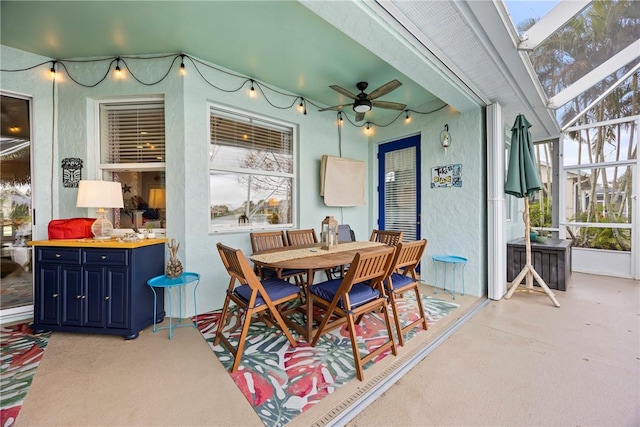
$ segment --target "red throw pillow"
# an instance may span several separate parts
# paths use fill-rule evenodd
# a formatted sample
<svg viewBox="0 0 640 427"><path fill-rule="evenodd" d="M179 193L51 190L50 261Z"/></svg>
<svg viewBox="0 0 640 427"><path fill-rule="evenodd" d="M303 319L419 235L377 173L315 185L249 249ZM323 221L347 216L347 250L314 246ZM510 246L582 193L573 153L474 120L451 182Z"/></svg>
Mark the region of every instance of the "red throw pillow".
<svg viewBox="0 0 640 427"><path fill-rule="evenodd" d="M93 233L91 231L91 225L95 222L95 218L71 218L69 219L58 219L50 221L48 225L48 237L50 240L57 239L72 239L89 238L93 237Z"/></svg>

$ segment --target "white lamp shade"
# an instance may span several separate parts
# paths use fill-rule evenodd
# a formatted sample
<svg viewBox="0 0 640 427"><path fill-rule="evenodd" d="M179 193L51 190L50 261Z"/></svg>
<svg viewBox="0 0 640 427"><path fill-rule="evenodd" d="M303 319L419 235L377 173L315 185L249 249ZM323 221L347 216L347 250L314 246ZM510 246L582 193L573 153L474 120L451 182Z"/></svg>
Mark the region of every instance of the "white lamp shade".
<svg viewBox="0 0 640 427"><path fill-rule="evenodd" d="M124 208L121 184L119 182L91 180L81 180L79 183L76 207L100 208Z"/></svg>
<svg viewBox="0 0 640 427"><path fill-rule="evenodd" d="M166 206L166 192L164 188L152 188L149 192L149 207L156 209L164 209Z"/></svg>

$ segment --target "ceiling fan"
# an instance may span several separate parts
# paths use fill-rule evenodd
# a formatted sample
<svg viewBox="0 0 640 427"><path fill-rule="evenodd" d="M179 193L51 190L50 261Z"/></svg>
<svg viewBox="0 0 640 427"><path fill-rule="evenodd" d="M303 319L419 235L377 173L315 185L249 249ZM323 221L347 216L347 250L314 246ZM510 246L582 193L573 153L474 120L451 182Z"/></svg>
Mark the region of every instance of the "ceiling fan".
<svg viewBox="0 0 640 427"><path fill-rule="evenodd" d="M338 105L321 109L318 111L337 110L342 110L344 107L351 106L356 113L355 121L361 121L365 118L365 113L369 111L374 107L386 109L399 110L404 110L407 105L394 102L384 101L376 101L374 100L396 89L403 84L397 80L393 80L376 89L368 94L364 92L368 86L368 82L360 82L355 85L360 92L356 95L349 91L337 85L331 85L330 88L343 95L354 100L353 103Z"/></svg>

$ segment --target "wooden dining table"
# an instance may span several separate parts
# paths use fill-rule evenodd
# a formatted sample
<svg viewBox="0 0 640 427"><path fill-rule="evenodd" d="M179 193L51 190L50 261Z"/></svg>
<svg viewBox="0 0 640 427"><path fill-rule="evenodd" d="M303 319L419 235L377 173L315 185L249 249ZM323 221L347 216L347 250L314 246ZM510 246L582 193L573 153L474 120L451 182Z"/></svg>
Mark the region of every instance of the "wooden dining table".
<svg viewBox="0 0 640 427"><path fill-rule="evenodd" d="M386 246L382 243L366 241L340 243L331 249L322 249L320 244L291 247L286 247L256 252L249 257L256 266L283 269L306 270L306 280L304 284L305 289L314 282L314 272L318 270L329 270L346 265L351 263L357 253L367 253L374 252ZM303 336L310 343L315 331L312 326L312 322L306 319L306 324L300 324L294 321L290 317L295 311L306 317L306 300L303 304L282 313L285 322Z"/></svg>
<svg viewBox="0 0 640 427"><path fill-rule="evenodd" d="M357 253L369 253L377 250L385 245L379 242L363 241L341 243L330 249L322 249L322 244L316 244L292 247L285 247L260 251L252 254L250 258L256 266L280 269L305 270L307 273L305 286L313 284L314 272L320 270L328 270L345 265L350 264Z"/></svg>

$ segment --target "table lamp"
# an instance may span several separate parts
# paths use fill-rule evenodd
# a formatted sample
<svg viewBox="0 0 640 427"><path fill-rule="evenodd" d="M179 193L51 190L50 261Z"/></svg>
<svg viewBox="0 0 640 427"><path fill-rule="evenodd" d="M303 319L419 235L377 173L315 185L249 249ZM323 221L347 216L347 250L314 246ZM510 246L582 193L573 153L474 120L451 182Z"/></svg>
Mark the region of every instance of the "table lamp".
<svg viewBox="0 0 640 427"><path fill-rule="evenodd" d="M107 212L106 208L124 208L121 184L119 182L91 180L80 180L78 186L77 207L97 208L96 213L98 217L91 227L95 239L100 240L110 239L113 229L113 225L106 216Z"/></svg>
<svg viewBox="0 0 640 427"><path fill-rule="evenodd" d="M163 217L162 211L166 206L166 190L163 188L152 188L149 192L149 208L157 209L160 217L160 223L162 228Z"/></svg>

